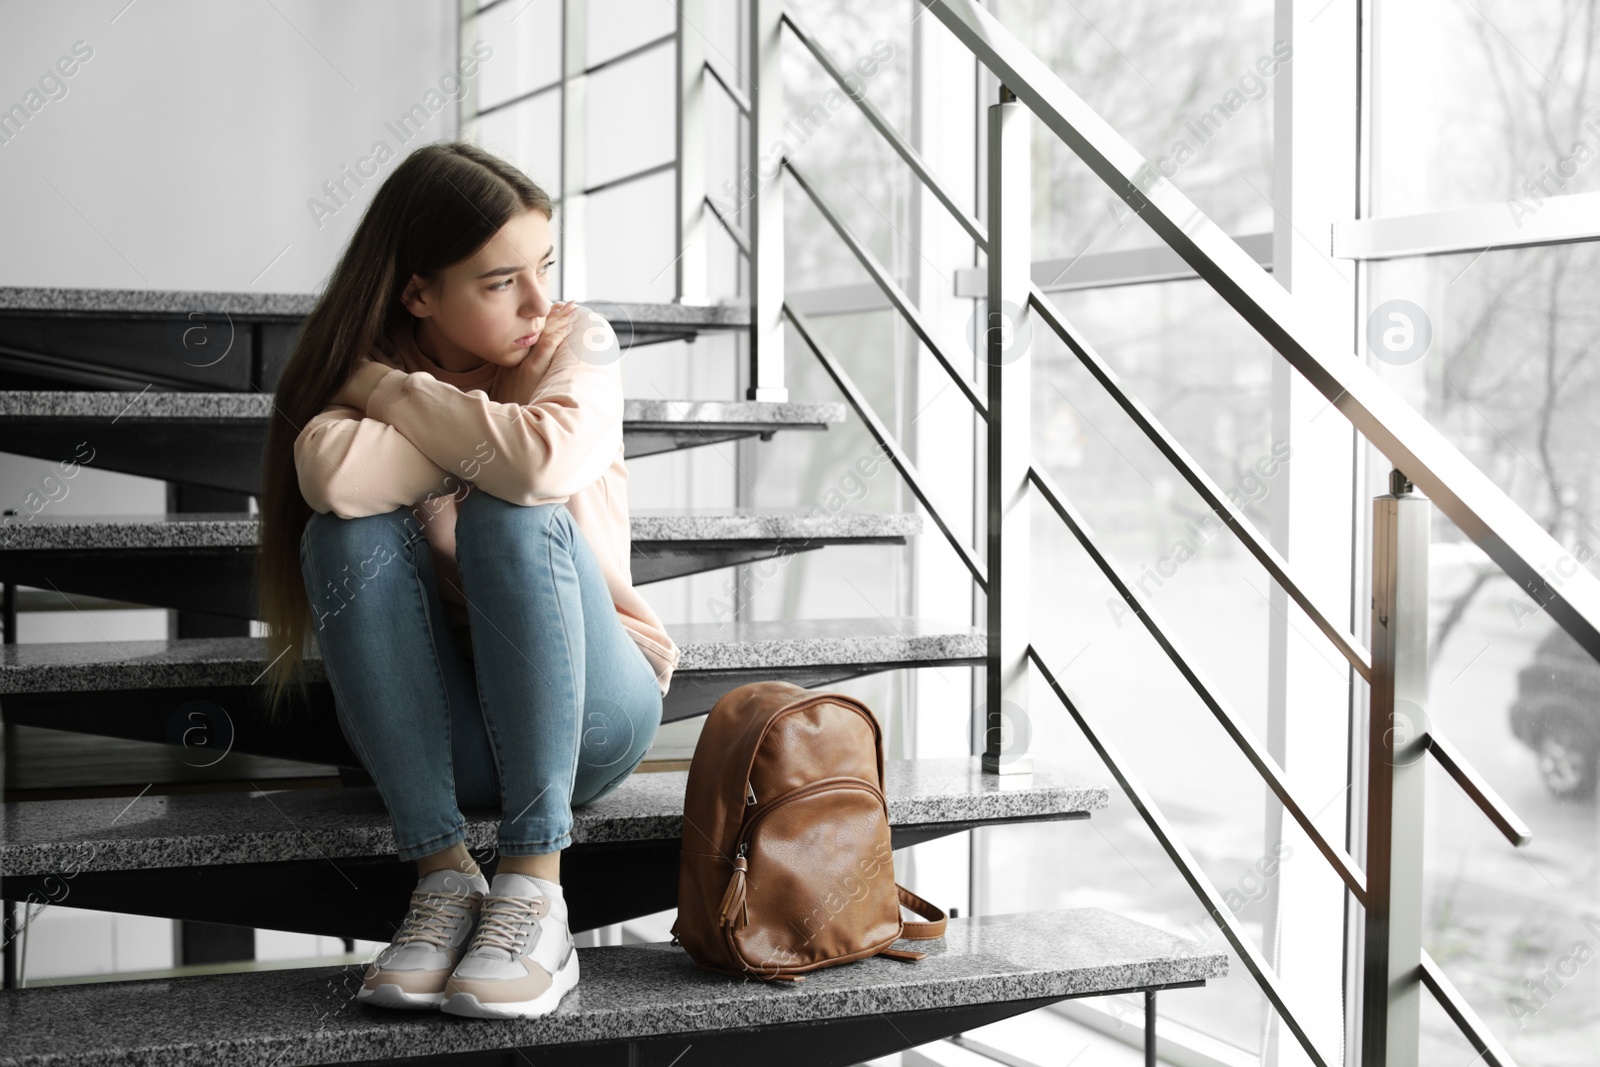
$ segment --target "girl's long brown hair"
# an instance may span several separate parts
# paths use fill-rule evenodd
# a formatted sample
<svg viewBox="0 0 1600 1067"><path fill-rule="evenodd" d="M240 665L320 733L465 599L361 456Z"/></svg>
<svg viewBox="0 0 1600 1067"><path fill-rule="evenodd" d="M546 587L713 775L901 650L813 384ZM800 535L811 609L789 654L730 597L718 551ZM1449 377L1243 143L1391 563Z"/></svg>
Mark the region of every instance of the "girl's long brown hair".
<svg viewBox="0 0 1600 1067"><path fill-rule="evenodd" d="M312 619L299 559L300 538L313 511L300 493L292 445L305 424L323 409L368 353L386 351L388 332L411 317L399 298L413 274L431 282L441 270L472 255L512 218L532 209L553 216L552 199L516 167L471 143L456 141L429 144L408 155L378 189L302 329L277 384L262 466L263 479L259 496L260 546L255 572L258 611L266 627L268 669L264 702L269 722L278 722L292 683L306 697L303 654Z"/></svg>

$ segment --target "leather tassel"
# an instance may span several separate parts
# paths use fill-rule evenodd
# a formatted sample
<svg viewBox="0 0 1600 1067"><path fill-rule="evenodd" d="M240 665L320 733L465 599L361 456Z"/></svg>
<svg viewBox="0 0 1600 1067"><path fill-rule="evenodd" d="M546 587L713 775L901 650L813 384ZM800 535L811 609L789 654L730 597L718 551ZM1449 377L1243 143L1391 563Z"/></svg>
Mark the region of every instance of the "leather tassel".
<svg viewBox="0 0 1600 1067"><path fill-rule="evenodd" d="M742 913L743 925L748 925L748 917L746 899L746 881L747 863L744 856L738 856L735 861L734 871L721 903L719 914L719 920L722 926L732 925L734 912L736 908Z"/></svg>

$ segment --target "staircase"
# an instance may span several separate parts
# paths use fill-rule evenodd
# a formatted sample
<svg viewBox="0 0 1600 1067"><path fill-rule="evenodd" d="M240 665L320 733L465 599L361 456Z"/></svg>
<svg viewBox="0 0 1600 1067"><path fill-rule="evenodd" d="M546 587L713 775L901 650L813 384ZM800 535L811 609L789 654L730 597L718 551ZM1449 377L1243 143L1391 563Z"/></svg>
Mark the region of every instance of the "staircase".
<svg viewBox="0 0 1600 1067"><path fill-rule="evenodd" d="M1155 993L1221 978L1238 959L1269 1006L1279 1050L1318 1066L1416 1067L1423 998L1434 1000L1489 1067L1514 1063L1422 942L1425 768L1442 771L1514 849L1532 833L1427 716L1429 522L1436 507L1589 654L1600 659L1600 583L1371 369L1309 323L1304 307L976 0L921 0L915 12L969 53L992 100L983 114L984 213L978 219L864 92L860 80L782 0L743 4L740 81L700 31L707 0L674 0L678 29L599 65L666 45L676 49L677 160L585 187L583 153L588 67L569 37L560 82L562 125L564 292L606 313L627 348L730 330L748 338L746 399L712 402L633 399L624 411L627 453L637 478L656 453L861 421L922 507L916 514L641 511L632 515L637 580L653 582L841 544L910 545L926 513L983 596L984 627L896 618L669 624L682 652L663 718L691 720L745 681L778 678L817 688L900 668L982 667L985 700L973 711L981 755L891 762L887 792L896 849L982 827L1089 818L1109 803L1109 788L1004 742L1006 704L1027 711L1031 682L1047 686L1232 948L1223 953L1097 908L957 917L915 966L875 957L781 988L710 975L670 943L582 947L584 981L555 1014L487 1027L360 1008L351 997L361 967L314 967L15 989L11 937L0 1005L0 1066L110 1063L719 1064L741 1056L775 1064L850 1065L1071 998L1143 992L1145 1063L1155 1064ZM224 791L87 791L59 799L9 798L0 817L0 897L172 917L200 941L256 926L383 940L403 908L412 872L396 862L381 803L340 736L325 682L314 683L310 724L276 730L262 720L254 686L265 666L247 579L258 533L248 509L274 384L309 298L254 294L0 289L0 450L162 479L170 486L163 514L80 517L0 514L0 716L8 726L66 731L86 745L131 740L338 772L275 790L249 778ZM1393 469L1370 514L1370 576L1354 576L1363 611L1318 603L1307 572L1351 560L1285 559L1032 280L1033 124L1049 132L1240 318ZM1145 601L1031 451L1029 330L1052 333L1217 517L1337 657L1336 684L1352 698L1351 827L1326 836L1286 771ZM1350 962L1337 1034L1313 1034L1293 992L1098 726L1100 710L1079 706L1029 631L1031 507L1054 514L1206 708L1343 891L1328 917ZM987 432L979 549L939 512L928 482L783 287L785 190L805 196L940 367ZM769 149L789 134L779 57L794 39L917 178L918 205L940 204L984 261L987 330L969 354L950 344L795 160ZM685 772L642 767L617 793L579 811L562 878L571 889L575 932L672 908ZM674 169L677 301L667 306L587 300L582 251L588 194ZM17 645L17 611L61 606L140 604L172 610L168 640ZM724 93L746 128L738 210L724 212L705 169L705 94ZM728 232L749 272L743 307L716 306L706 298L707 233L714 221ZM845 402L789 397L784 345L826 371ZM496 812L467 813L469 848L493 845ZM474 40L489 3L464 6L462 41ZM483 116L472 99L461 114L464 130Z"/></svg>
<svg viewBox="0 0 1600 1067"><path fill-rule="evenodd" d="M0 289L0 450L170 481L168 512L142 515L38 515L0 527L6 642L0 650L0 713L7 725L69 732L92 750L97 738L157 742L219 764L251 757L338 768L339 784L292 788L248 779L180 792L111 787L80 799L9 799L0 816L0 896L168 918L192 932L253 927L386 942L404 911L415 867L398 861L383 804L339 731L318 656L308 656L313 716L273 728L260 713L255 682L266 665L261 640L249 635L258 529L246 496L257 483L273 377L308 298L228 294ZM581 986L556 1014L521 1025L470 1027L355 1005L361 965L279 969L57 986L47 980L0 992L0 1064L95 1064L130 1057L159 1063L505 1063L538 1045L537 1063L674 1062L718 1063L743 1054L782 1064L855 1063L1072 997L1194 986L1227 973L1228 956L1098 908L958 918L918 965L878 958L834 969L782 990L705 973L672 943L584 947ZM666 699L665 722L701 716L730 688L765 678L821 688L885 670L985 664L983 629L893 617L672 625L682 656ZM574 843L562 859L575 934L675 907L685 769L647 771L648 763L613 794L575 811ZM633 512L633 571L638 585L839 545L905 546L923 531L919 514L694 509ZM1108 789L1042 763L1025 776L987 774L978 756L886 762L895 849L985 826L1088 818L1109 803ZM824 432L846 419L846 405L831 401L686 401L631 399L625 409L625 444L634 478L647 474L650 455L784 432ZM19 611L50 602L172 609L175 637L145 641L18 643ZM617 321L628 348L749 325L744 308L589 303ZM249 357L217 364L249 375L220 381L214 368L156 368L149 355L195 319L225 323ZM468 811L468 848L493 850L498 811Z"/></svg>

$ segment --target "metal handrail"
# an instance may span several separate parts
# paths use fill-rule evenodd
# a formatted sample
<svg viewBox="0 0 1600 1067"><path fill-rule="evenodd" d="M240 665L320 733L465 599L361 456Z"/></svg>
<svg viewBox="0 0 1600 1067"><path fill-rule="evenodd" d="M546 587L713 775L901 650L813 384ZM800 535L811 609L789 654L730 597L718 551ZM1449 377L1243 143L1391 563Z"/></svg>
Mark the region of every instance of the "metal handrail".
<svg viewBox="0 0 1600 1067"><path fill-rule="evenodd" d="M1310 1058L1319 1067L1329 1067L1328 1061L1323 1057L1288 1006L1276 975L1248 935L1239 929L1225 903L1193 857L1177 838L1161 812L1142 785L1125 770L1125 763L1068 695L1037 649L1030 643L1026 653L1146 823L1255 979L1263 993Z"/></svg>
<svg viewBox="0 0 1600 1067"><path fill-rule="evenodd" d="M1190 262L1200 276L1227 299L1229 293L1219 281L1233 282L1241 293L1252 287L1262 299L1257 307L1258 316L1267 316L1265 321L1258 318L1251 323L1270 342L1274 341L1273 330L1281 330L1283 337L1298 346L1303 358L1297 362L1293 353L1274 342L1275 347L1303 373L1307 373L1306 360L1321 366L1308 344L1300 339L1309 336L1309 331L1292 329L1294 322L1280 327L1274 312L1288 312L1294 308L1287 302L1287 293L1229 239L1174 189L1162 182L1159 196L1153 195L1148 202L1153 208L1163 196L1169 203L1169 208L1184 206L1182 232L1184 227L1195 237L1195 254L1188 252L1153 223L1153 228ZM1426 429L1427 447L1441 464L1470 472L1481 497L1496 503L1501 514L1514 524L1524 523L1533 529L1544 544L1534 546L1547 550L1559 550L1559 545L1524 513L1418 414L1391 392L1384 383L1362 365L1358 374L1351 372L1349 366L1339 366L1337 370L1346 374L1348 382L1395 409L1405 411L1412 423ZM1173 442L1169 445L1163 443L1163 437L1154 421L1134 407L1135 402L1119 386L1109 368L1093 356L1092 351L1056 312L1053 306L1036 286L1031 286L1030 302L1111 393L1168 457L1214 507L1219 503L1214 492L1203 488L1204 474ZM1429 746L1442 767L1455 779L1464 792L1513 845L1521 847L1531 841L1531 831L1490 788L1487 783L1442 736L1434 734L1437 743ZM1249 527L1230 525L1286 590L1341 650L1366 680L1371 681L1370 653L1339 629L1335 629L1322 614L1306 602L1299 585L1275 565L1276 554ZM1066 99L1054 101L1059 105L1074 104L1079 111L1078 124L1103 136L1107 154L1118 148L1137 158L1137 154L1086 107L1027 50L1019 46L1012 50L1016 62L1009 71L1012 76L1027 69L1030 61L1055 83L1042 89L1037 86L1027 86L1042 103L1046 100L1046 90L1058 90ZM1229 269L1213 260L1197 262L1197 256L1206 243L1232 251L1235 257L1242 257L1249 270ZM997 25L986 12L964 4L975 20L993 23L984 27L984 42L991 43L1000 40L1000 34L992 31ZM1125 174L1129 203L1137 208L1140 195L1133 187L1132 177L1138 167L1128 167ZM1577 567L1574 583L1581 588L1585 583L1600 592L1600 586L1586 570ZM1361 419L1346 410L1347 416L1365 436L1382 447ZM1499 537L1493 527L1484 526L1481 537L1472 538L1489 553L1490 545L1483 539ZM1462 520L1460 511L1453 513L1441 504L1441 509L1457 521L1471 537L1474 529ZM1012 87L1019 101L1030 103L1021 83ZM928 7L943 10L949 9L943 0L923 0ZM1249 320L1248 305L1241 306L1242 298L1229 300ZM1552 616L1577 638L1582 636L1552 611ZM1554 600L1558 590L1545 583L1543 589ZM1415 484L1426 486L1425 482L1410 474L1406 476ZM1510 550L1510 541L1502 536L1498 543ZM1333 394L1329 399L1338 407L1339 394ZM1468 497L1463 494L1450 499L1463 501ZM1031 105L1036 115L1040 113L1040 106ZM1591 654L1600 654L1595 647L1588 647ZM1435 493L1430 493L1430 499L1440 503ZM1231 518L1231 511L1224 510L1224 518ZM1497 559L1504 569L1511 571L1502 560ZM1537 596L1540 590L1531 588L1529 592ZM988 60L974 47L980 59ZM1069 140L1069 144L1077 151L1078 147ZM1375 411L1379 406L1368 404Z"/></svg>
<svg viewBox="0 0 1600 1067"><path fill-rule="evenodd" d="M1141 191L1134 182L1144 160L986 12L966 0L921 0L1004 84L1010 96L1028 106L1274 347L1511 576L1516 579L1593 655L1600 657L1600 585L1581 566L1569 582L1549 581L1565 561L1561 546L1359 360L1336 362L1318 349L1286 292L1172 185L1162 180ZM1028 301L1329 639L1363 679L1373 682L1373 653L1314 606L1282 557L1224 501L1216 486L1055 310L1037 285L1029 285ZM1294 800L1275 761L1249 737L1156 618L1138 602L1071 507L1042 470L1032 466L1027 473L1266 782L1362 904L1367 904L1364 878L1344 851L1326 840ZM1165 819L1069 699L1031 644L1026 650L1251 970L1262 990L1313 1061L1325 1063L1282 998L1276 977L1220 908L1215 890L1165 824ZM781 18L977 244L988 251L987 232L959 207L915 151L865 97L850 90L837 63L788 10ZM1425 747L1514 846L1528 843L1532 834L1441 734L1429 731ZM787 159L795 178L981 414L980 400L934 344L913 305ZM1424 951L1421 980L1484 1057L1497 1066L1511 1061ZM850 398L881 444L899 455L886 430L805 326L803 318L785 303L783 310ZM943 521L904 460L896 460L916 493L982 586L981 566Z"/></svg>
<svg viewBox="0 0 1600 1067"><path fill-rule="evenodd" d="M1198 667L1194 666L1156 613L1140 601L1121 576L1112 558L1098 546L1087 524L1046 472L1037 466L1030 466L1028 475L1046 501L1150 633L1269 788L1335 870L1357 900L1365 904L1366 894L1365 878L1354 860L1339 846L1327 840L1289 790L1283 771L1274 758L1241 725L1228 703L1218 695Z"/></svg>
<svg viewBox="0 0 1600 1067"><path fill-rule="evenodd" d="M978 395L974 386L948 359L939 343L934 340L931 332L915 305L866 247L842 221L790 159L784 158L783 165L857 258L862 265L963 394L979 416L987 417L987 402Z"/></svg>
<svg viewBox="0 0 1600 1067"><path fill-rule="evenodd" d="M1169 246L1177 253L1416 486L1593 656L1600 658L1600 581L1580 565L1561 575L1572 558L1562 546L1363 362L1320 342L1290 295L1165 177L1139 185L1146 160L992 15L970 0L920 0L959 40Z"/></svg>
<svg viewBox="0 0 1600 1067"><path fill-rule="evenodd" d="M1118 780L1191 886L1204 902L1256 980L1263 993L1279 1012L1286 1025L1294 1034L1310 1058L1321 1067L1328 1067L1285 1002L1275 974L1248 940L1234 926L1230 917L1218 907L1221 899L1188 853L1167 828L1164 816L1138 785L1122 771L1120 762L1099 740L1081 714L1073 707L1048 670L1041 664L1041 670ZM1261 751L1259 745L1239 727L1231 713L1212 694L1209 686L1172 642L1163 645L1174 657L1174 662L1202 699L1219 719L1228 735L1237 745L1307 834L1309 838L1339 874L1356 899L1364 904L1366 900L1364 878L1348 855L1321 834L1289 792L1280 770L1268 754ZM914 493L927 509L940 530L987 595L988 589L986 569L955 534L928 495L914 469L860 393L850 381L839 363L816 339L802 315L785 302L782 310L845 394L874 437L888 452ZM788 159L783 163L861 262L877 284L916 329L921 317L909 300L896 298L899 293L898 287L870 254L829 208L817 192ZM880 117L873 124L886 133L908 163L936 192L948 210L966 225L968 232L988 250L987 233L970 222L968 217L941 188L914 150L895 134ZM1297 603L1301 603L1348 657L1354 656L1352 665L1366 676L1370 676L1370 655L1363 661L1361 645L1351 636L1340 642L1336 635L1343 634L1296 587L1291 591ZM961 385L974 407L987 417L987 404L966 386L965 379L945 360L941 351L923 329L918 333L947 372ZM797 33L820 60L827 55L791 18L787 18L790 28ZM1194 465L1173 441L1171 456L1185 472ZM1138 404L1125 396L1106 367L1110 390L1125 404ZM1138 422L1147 433L1161 429L1152 417ZM1045 493L1056 505L1065 505L1064 496L1048 488ZM1288 580L1288 567L1285 563L1274 571L1274 576ZM857 97L847 92L865 110L871 105L862 97ZM835 65L828 61L824 63L842 84ZM1153 438L1160 448L1166 438L1165 431L1160 430L1160 439ZM1031 469L1036 484L1041 484L1036 467ZM1107 576L1120 585L1120 580L1112 570ZM1028 652L1037 663L1039 656L1030 646ZM1058 506L1058 514L1066 521L1067 517ZM1154 633L1160 643L1164 633ZM1092 554L1098 550L1086 543ZM1141 614L1148 626L1150 619ZM1075 524L1067 520L1070 529Z"/></svg>
<svg viewBox="0 0 1600 1067"><path fill-rule="evenodd" d="M1053 329L1153 443L1163 453L1338 650L1364 679L1370 681L1370 652L1346 629L1336 623L1311 600L1303 584L1294 579L1291 567L1245 518L1223 503L1222 492L1139 401L1124 390L1113 371L1069 327L1035 284L1029 295ZM988 248L987 229L959 206L911 144L894 129L865 95L851 94L838 62L786 6L783 17L788 26L944 207L985 253ZM949 373L981 414L985 404L927 336L914 307L822 201L808 181L786 159L785 163L889 299L909 320L941 366Z"/></svg>
<svg viewBox="0 0 1600 1067"><path fill-rule="evenodd" d="M1128 602L1244 755L1300 825L1359 901L1365 899L1364 878L1354 862L1343 849L1326 839L1291 794L1279 766L1239 724L1235 716L1152 614L1146 613L1086 533L1086 525L1037 466L1030 471L1048 501ZM785 159L786 167L942 365L955 379L981 416L987 407L951 365L924 326L916 308L792 162ZM1154 441L1177 454L1169 455L1220 512L1222 495L1147 413L1142 422ZM1261 554L1275 578L1293 587L1286 565L1243 518L1228 515L1230 527L1244 527L1241 536ZM1347 637L1341 650L1358 649L1351 661L1364 676L1370 676L1370 663L1363 648ZM1111 373L1075 335L1066 338L1079 354L1110 377ZM1124 404L1143 414L1144 409L1117 387L1113 377L1106 387ZM1323 622L1325 630L1334 628L1295 587L1295 600L1309 608L1308 614ZM863 419L877 420L864 403L851 399ZM824 362L837 381L842 372L831 357ZM941 529L948 529L934 506L923 499ZM1056 317L1046 314L1059 333L1068 328ZM822 358L810 335L803 334L809 346Z"/></svg>

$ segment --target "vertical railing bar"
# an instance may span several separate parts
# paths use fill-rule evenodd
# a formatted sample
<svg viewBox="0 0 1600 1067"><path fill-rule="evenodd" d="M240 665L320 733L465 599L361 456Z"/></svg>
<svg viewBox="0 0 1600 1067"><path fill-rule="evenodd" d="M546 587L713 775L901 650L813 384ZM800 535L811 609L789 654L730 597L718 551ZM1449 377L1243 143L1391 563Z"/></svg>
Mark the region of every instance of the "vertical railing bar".
<svg viewBox="0 0 1600 1067"><path fill-rule="evenodd" d="M1157 1032L1157 1013L1156 990L1148 989L1144 991L1144 1067L1158 1067Z"/></svg>
<svg viewBox="0 0 1600 1067"><path fill-rule="evenodd" d="M986 774L1027 774L1033 770L1027 727L1032 671L1026 653L1030 638L1032 496L1028 488L1031 436L1031 358L1027 324L1031 258L1031 115L1003 85L996 103L989 105L987 143L989 245L984 343L979 346L986 375L986 535L987 569L985 699L980 709L985 742L980 765Z"/></svg>
<svg viewBox="0 0 1600 1067"><path fill-rule="evenodd" d="M1366 876L1367 892L1363 957L1361 1063L1365 1067L1417 1067L1420 1037L1420 986L1423 877L1423 833L1427 732L1428 571L1429 503L1398 470L1391 473L1389 493L1373 499L1372 651L1373 667L1368 723Z"/></svg>
<svg viewBox="0 0 1600 1067"><path fill-rule="evenodd" d="M784 124L781 61L781 28L782 0L752 0L743 7L749 21L747 51L751 89L748 151L739 191L752 210L746 233L750 243L750 311L748 400L784 402L789 398L785 382L783 305L785 286L784 275L782 154L785 143L778 135Z"/></svg>

